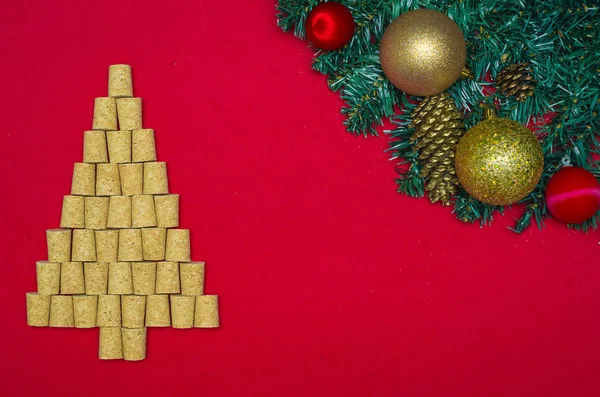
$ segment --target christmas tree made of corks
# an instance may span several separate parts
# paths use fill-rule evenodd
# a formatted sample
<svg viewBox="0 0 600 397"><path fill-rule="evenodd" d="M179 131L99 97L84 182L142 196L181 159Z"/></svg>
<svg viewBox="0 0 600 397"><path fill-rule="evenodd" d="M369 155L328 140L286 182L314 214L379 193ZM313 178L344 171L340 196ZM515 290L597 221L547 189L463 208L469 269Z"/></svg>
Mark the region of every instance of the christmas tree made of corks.
<svg viewBox="0 0 600 397"><path fill-rule="evenodd" d="M179 195L169 193L166 162L157 162L154 131L142 127L142 99L133 97L131 69L129 65L110 65L109 70L108 97L95 98L92 130L84 132L84 147L83 162L74 164L71 194L64 196L60 228L47 230L48 260L36 262L37 292L26 293L28 326L37 326L88 328L99 327L99 359L143 360L146 356L147 327L214 328L219 326L218 299L217 295L203 295L205 263L190 261L190 230L179 228Z"/></svg>

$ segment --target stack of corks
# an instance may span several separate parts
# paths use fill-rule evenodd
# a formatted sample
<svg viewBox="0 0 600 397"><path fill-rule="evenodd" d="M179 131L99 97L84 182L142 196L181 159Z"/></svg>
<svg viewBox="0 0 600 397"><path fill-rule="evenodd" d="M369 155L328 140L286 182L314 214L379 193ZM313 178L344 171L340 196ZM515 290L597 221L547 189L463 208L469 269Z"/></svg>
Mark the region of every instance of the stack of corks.
<svg viewBox="0 0 600 397"><path fill-rule="evenodd" d="M29 326L50 327L100 328L99 359L143 360L146 356L146 341L147 327L200 328L214 328L219 326L218 299L216 295L204 295L205 262L191 262L190 249L190 230L179 228L179 195L169 193L166 163L157 161L154 130L142 128L142 99L133 97L131 70L130 65L110 65L109 71L108 97L95 98L92 130L84 132L83 163L75 163L70 195L64 196L60 228L47 230L48 260L36 262L38 292L27 293L27 318Z"/></svg>

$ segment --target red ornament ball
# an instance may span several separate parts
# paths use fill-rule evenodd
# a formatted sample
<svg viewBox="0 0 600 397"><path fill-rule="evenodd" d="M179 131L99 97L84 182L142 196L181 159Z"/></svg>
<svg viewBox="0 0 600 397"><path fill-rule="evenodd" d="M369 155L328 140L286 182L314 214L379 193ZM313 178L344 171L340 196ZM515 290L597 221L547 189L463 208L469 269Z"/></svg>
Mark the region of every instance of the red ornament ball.
<svg viewBox="0 0 600 397"><path fill-rule="evenodd" d="M546 188L546 200L548 208L554 217L559 220L566 223L581 223L591 218L600 209L600 185L594 176L588 171L582 168L567 166L560 169L549 181Z"/></svg>
<svg viewBox="0 0 600 397"><path fill-rule="evenodd" d="M316 47L320 49L329 51L339 49L348 43L354 34L355 24L353 17L347 7L339 3L333 2L326 2L318 5L312 9L307 18L306 25L306 34L310 42Z"/></svg>

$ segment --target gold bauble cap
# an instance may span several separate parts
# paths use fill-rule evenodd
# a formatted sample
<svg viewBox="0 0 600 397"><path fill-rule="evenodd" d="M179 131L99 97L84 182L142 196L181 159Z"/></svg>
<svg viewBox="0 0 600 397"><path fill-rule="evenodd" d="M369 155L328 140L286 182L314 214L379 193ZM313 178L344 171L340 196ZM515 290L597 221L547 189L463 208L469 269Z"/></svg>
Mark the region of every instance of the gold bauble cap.
<svg viewBox="0 0 600 397"><path fill-rule="evenodd" d="M418 9L404 13L394 20L385 30L380 46L380 61L385 74L394 86L411 95L426 96L437 94L447 89L460 77L466 62L466 45L463 33L455 22L443 13L427 9Z"/></svg>

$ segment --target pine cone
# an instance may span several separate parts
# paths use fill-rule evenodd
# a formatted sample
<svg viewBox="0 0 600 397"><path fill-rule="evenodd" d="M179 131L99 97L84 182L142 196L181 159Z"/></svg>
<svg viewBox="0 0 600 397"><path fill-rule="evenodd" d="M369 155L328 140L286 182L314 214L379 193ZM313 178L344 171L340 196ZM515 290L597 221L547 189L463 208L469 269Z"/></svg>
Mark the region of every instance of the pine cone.
<svg viewBox="0 0 600 397"><path fill-rule="evenodd" d="M511 64L498 73L496 80L496 85L499 92L507 96L515 96L516 101L522 102L528 97L532 95L538 82L531 75L532 72L529 66L529 63L525 62L526 63Z"/></svg>
<svg viewBox="0 0 600 397"><path fill-rule="evenodd" d="M420 176L425 179L429 199L433 203L441 201L443 205L449 205L451 197L456 193L459 182L455 172L454 163L456 146L465 131L460 114L452 98L444 91L443 93L425 98L415 109L412 114L412 122L409 126L416 129L410 139L414 144L413 149L419 151L419 158L421 166Z"/></svg>

